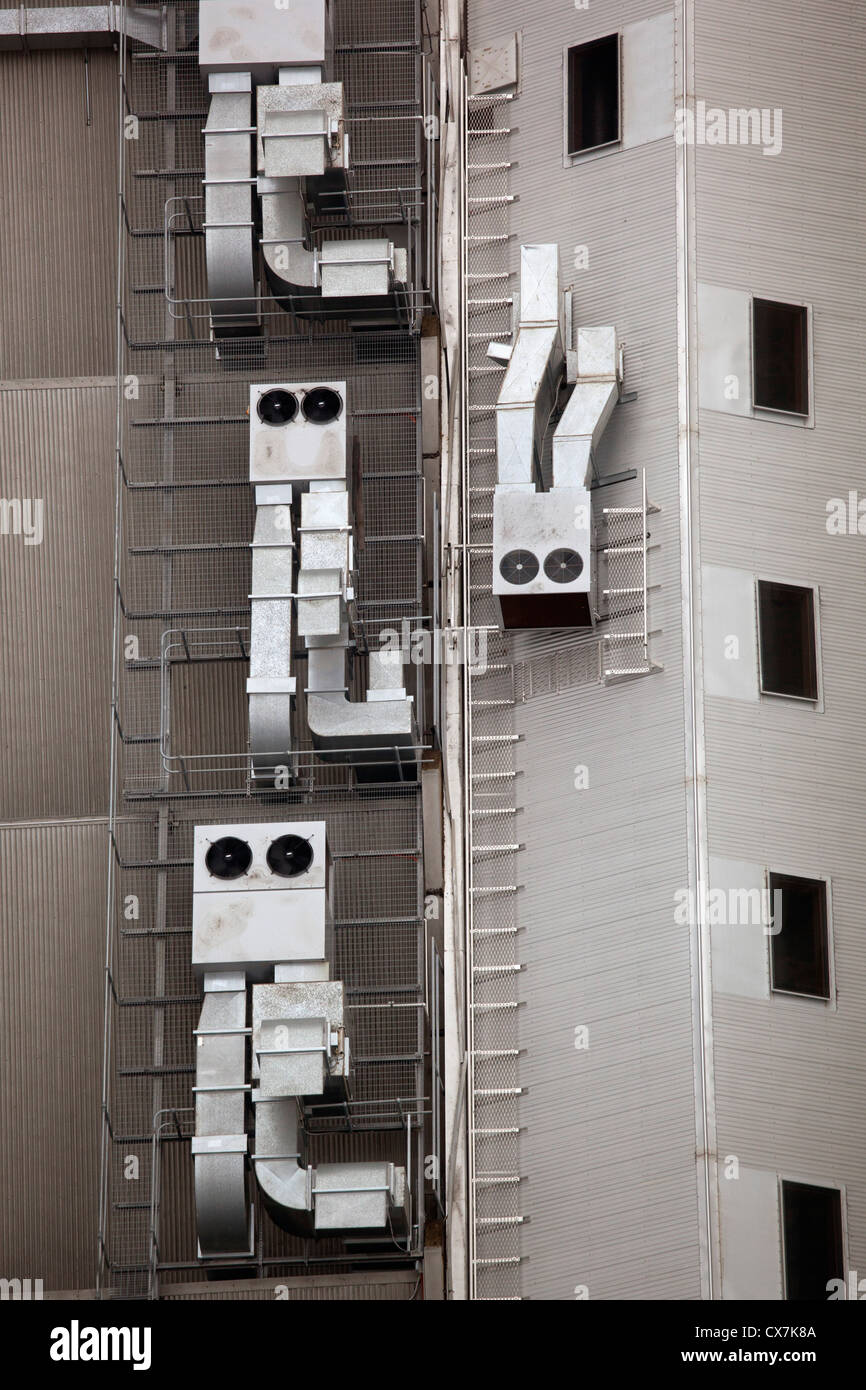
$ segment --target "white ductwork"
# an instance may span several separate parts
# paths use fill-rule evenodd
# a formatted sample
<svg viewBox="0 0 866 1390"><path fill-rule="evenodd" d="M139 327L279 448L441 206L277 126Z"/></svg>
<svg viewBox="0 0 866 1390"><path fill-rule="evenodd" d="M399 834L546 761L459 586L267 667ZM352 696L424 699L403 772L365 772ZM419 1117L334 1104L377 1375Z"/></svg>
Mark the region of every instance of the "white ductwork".
<svg viewBox="0 0 866 1390"><path fill-rule="evenodd" d="M253 215L256 196L261 202L261 250L270 289L283 308L300 316L343 317L362 314L387 321L399 320L408 272L408 253L386 238L357 241L324 240L318 250L308 221L307 204L322 203L321 212L338 212L349 196L349 143L344 124L342 83L325 81L332 50L327 0L294 0L291 8L260 0L239 4L224 0L209 0L200 7L199 64L213 96L205 134L206 254L212 326L215 336L235 336L260 330L257 273L258 248Z"/></svg>
<svg viewBox="0 0 866 1390"><path fill-rule="evenodd" d="M578 345L576 352L568 354L569 366L574 365L574 386L567 405L553 436L553 488L568 487L586 487L590 481L593 454L617 402L620 388L619 357L614 326L577 328Z"/></svg>
<svg viewBox="0 0 866 1390"><path fill-rule="evenodd" d="M614 327L578 329L578 352L567 354L573 390L553 436L553 487L543 490L541 464L546 433L562 382L563 354L559 317L558 246L522 246L520 312L517 335L496 408L497 444L497 477L493 507L493 591L499 600L504 627L591 626L592 552L591 500L588 485L594 451L617 400L620 379Z"/></svg>
<svg viewBox="0 0 866 1390"><path fill-rule="evenodd" d="M354 599L354 546L347 461L346 390L345 382L254 384L250 397L250 479L256 486L257 515L254 539L250 681L250 741L254 778L264 784L273 783L277 768L291 770L294 765L291 718L295 688L291 670L291 602L297 604L297 636L303 638L307 651L306 716L315 749L324 761L353 764L360 778L406 780L417 777L417 731L412 700L404 688L401 651L370 652L367 697L361 701L349 700L348 667ZM294 582L291 513L293 495L300 499L299 564Z"/></svg>
<svg viewBox="0 0 866 1390"><path fill-rule="evenodd" d="M559 319L558 249L556 245L521 246L520 312L517 335L496 405L497 485L535 489L540 479L541 456L546 428L555 403L563 362L563 350Z"/></svg>
<svg viewBox="0 0 866 1390"><path fill-rule="evenodd" d="M401 1233L406 1227L406 1171L386 1161L305 1166L301 1106L303 1096L344 1102L349 1094L351 1068L343 983L329 979L333 884L324 822L290 822L197 827L194 834L193 967L203 977L205 998L197 1033L196 1128L193 1143L199 1252L203 1257L251 1255L252 1227L247 1185L248 1157L269 1215L283 1228L307 1237L325 1232ZM245 1098L249 1090L255 1107L255 1153L248 1155ZM246 1027L249 983L252 987L251 1027ZM252 1040L251 1068L247 1063L246 1036Z"/></svg>

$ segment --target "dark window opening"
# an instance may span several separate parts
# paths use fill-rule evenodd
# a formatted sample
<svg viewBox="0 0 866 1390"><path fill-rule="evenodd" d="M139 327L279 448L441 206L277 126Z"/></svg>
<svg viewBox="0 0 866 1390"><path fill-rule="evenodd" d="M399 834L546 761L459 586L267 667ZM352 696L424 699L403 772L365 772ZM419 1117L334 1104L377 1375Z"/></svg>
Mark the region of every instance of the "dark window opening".
<svg viewBox="0 0 866 1390"><path fill-rule="evenodd" d="M772 989L825 998L830 996L829 950L827 912L827 887L824 881L770 873L770 884L774 933L770 936Z"/></svg>
<svg viewBox="0 0 866 1390"><path fill-rule="evenodd" d="M785 1259L785 1298L789 1301L827 1301L829 1294L827 1286L831 1280L844 1278L843 1259L841 1192L837 1189L783 1181L782 1189Z"/></svg>
<svg viewBox="0 0 866 1390"><path fill-rule="evenodd" d="M617 141L620 134L620 81L619 36L616 34L568 49L568 154L575 154Z"/></svg>
<svg viewBox="0 0 866 1390"><path fill-rule="evenodd" d="M803 306L753 299L754 401L755 407L802 415L809 413L807 308Z"/></svg>
<svg viewBox="0 0 866 1390"><path fill-rule="evenodd" d="M817 659L814 604L814 591L810 588L763 581L758 582L758 599L761 690L768 693L813 700L818 699Z"/></svg>

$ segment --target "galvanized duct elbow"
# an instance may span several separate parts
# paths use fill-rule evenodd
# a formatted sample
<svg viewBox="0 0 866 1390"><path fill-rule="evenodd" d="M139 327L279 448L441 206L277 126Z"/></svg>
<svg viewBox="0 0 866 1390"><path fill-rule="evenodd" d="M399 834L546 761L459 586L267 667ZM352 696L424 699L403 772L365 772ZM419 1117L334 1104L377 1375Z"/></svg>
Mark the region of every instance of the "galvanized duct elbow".
<svg viewBox="0 0 866 1390"><path fill-rule="evenodd" d="M529 245L521 248L521 302L517 336L496 406L497 484L534 489L540 481L540 463L545 431L555 403L563 364L563 348L559 322L558 245Z"/></svg>
<svg viewBox="0 0 866 1390"><path fill-rule="evenodd" d="M297 1097L269 1097L259 1094L256 1100L256 1177L268 1215L284 1231L303 1237L350 1231L357 1237L365 1233L376 1235L389 1230L395 1237L404 1234L407 1226L406 1195L406 1170L387 1161L330 1164L313 1167L301 1166L301 1130Z"/></svg>
<svg viewBox="0 0 866 1390"><path fill-rule="evenodd" d="M351 702L344 690L347 634L344 628L345 640L337 647L314 646L308 652L307 719L314 747L324 762L351 763L360 771L366 769L371 779L393 777L399 780L414 780L417 775L417 746L419 741L413 703L402 684L402 657L399 651L371 652L369 658L369 686L366 700Z"/></svg>
<svg viewBox="0 0 866 1390"><path fill-rule="evenodd" d="M300 177L270 178L260 176L258 182L262 213L262 252L269 284L276 298L288 298L297 310L298 304L309 309L320 307L321 291L318 285L317 257L315 251L307 248L308 230Z"/></svg>
<svg viewBox="0 0 866 1390"><path fill-rule="evenodd" d="M576 353L576 376L571 396L553 437L553 487L587 487L592 466L593 454L609 420L619 395L620 376L615 327L578 328L578 345Z"/></svg>
<svg viewBox="0 0 866 1390"><path fill-rule="evenodd" d="M308 1237L314 1235L313 1197L312 1192L313 1169L301 1167L301 1132L297 1097L269 1097L259 1094L254 1097L256 1150L255 1175L268 1215L283 1229L300 1236Z"/></svg>

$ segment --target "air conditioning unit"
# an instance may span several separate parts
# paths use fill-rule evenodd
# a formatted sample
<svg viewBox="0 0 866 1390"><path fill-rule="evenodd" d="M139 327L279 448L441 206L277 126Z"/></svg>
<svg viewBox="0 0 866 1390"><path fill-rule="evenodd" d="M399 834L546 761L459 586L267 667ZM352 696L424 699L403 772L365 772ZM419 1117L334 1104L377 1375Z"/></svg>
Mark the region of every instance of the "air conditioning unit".
<svg viewBox="0 0 866 1390"><path fill-rule="evenodd" d="M284 482L302 484L312 481L345 480L347 469L346 446L346 382L311 382L298 383L255 384L250 387L250 482L256 484Z"/></svg>
<svg viewBox="0 0 866 1390"><path fill-rule="evenodd" d="M200 974L210 971L244 971L249 979L264 979L272 973L275 964L293 962L323 963L329 959L330 934L333 922L331 869L324 822L289 822L195 827L194 839L192 967Z"/></svg>
<svg viewBox="0 0 866 1390"><path fill-rule="evenodd" d="M251 72L257 82L271 80L280 66L291 65L302 70L324 65L329 46L329 14L325 0L292 0L291 6L271 0L207 0L198 9L199 43L199 66L204 74L245 71Z"/></svg>
<svg viewBox="0 0 866 1390"><path fill-rule="evenodd" d="M499 598L504 628L592 626L590 595L592 583L591 542L591 499L585 488L557 488L541 493L532 488L497 487L494 498L493 543L493 592Z"/></svg>

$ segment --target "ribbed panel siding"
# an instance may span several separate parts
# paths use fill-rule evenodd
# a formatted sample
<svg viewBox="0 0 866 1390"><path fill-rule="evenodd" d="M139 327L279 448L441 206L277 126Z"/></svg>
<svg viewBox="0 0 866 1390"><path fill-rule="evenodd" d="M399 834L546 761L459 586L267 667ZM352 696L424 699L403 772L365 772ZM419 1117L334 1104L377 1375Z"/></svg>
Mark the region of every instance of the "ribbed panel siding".
<svg viewBox="0 0 866 1390"><path fill-rule="evenodd" d="M672 139L562 167L562 51L669 8L656 3L609 4L574 12L473 0L469 8L469 47L484 46L519 28L523 41L520 91L510 108L513 204L510 210L512 287L522 243L556 241L560 245L561 283L574 288L574 324L614 324L625 347L626 388L639 398L616 408L597 455L600 474L646 468L648 495L662 510L650 518L650 653L665 672L627 685L568 689L517 704L518 838L526 848L517 856L521 1010L519 1083L528 1089L520 1102L523 1229L522 1296L565 1301L586 1284L591 1298L696 1298L700 1296L695 1151L695 1108L689 933L673 923L674 893L687 883L677 447L675 159ZM597 522L603 506L630 506L639 501L639 479L594 494ZM551 649L548 635L516 641L522 659ZM589 1051L576 1051L574 1029L589 1026ZM588 767L589 788L574 790L576 765ZM588 247L589 269L575 269L575 248Z"/></svg>
<svg viewBox="0 0 866 1390"><path fill-rule="evenodd" d="M96 1264L97 1189L102 1033L102 964L104 953L105 879L108 844L106 823L0 828L0 1043L3 1081L0 1132L0 1182L5 1200L2 1240L4 1276L42 1278L45 1290L93 1287Z"/></svg>
<svg viewBox="0 0 866 1390"><path fill-rule="evenodd" d="M529 1088L521 1103L523 1169L529 1178L524 1204L532 1219L524 1232L525 1289L533 1298L566 1299L583 1283L593 1298L695 1298L699 1296L694 1153L695 1133L688 932L673 921L673 891L686 883L685 826L681 765L682 719L666 692L666 677L654 677L626 689L586 688L528 702L518 710L517 729L526 735L519 751L520 838L524 842L525 886L520 899L525 1007L521 1014L521 1083ZM588 767L589 789L574 790L576 765ZM575 1050L575 1029L589 1027L589 1050Z"/></svg>
<svg viewBox="0 0 866 1390"><path fill-rule="evenodd" d="M866 300L866 191L862 155L866 137L866 12L859 4L820 3L796 8L777 0L758 7L736 0L721 10L700 6L697 21L697 95L716 107L783 108L783 153L769 158L755 147L697 149L697 248L700 280L813 304L815 430L702 412L700 474L702 559L769 576L819 584L825 713L779 700L752 704L716 699L707 701L708 809L711 854L831 876L838 1010L795 999L748 1000L716 995L714 1003L719 1152L736 1154L744 1164L847 1185L849 1256L854 1269L866 1265L866 1110L863 1103L862 1021L866 997L864 825L863 690L866 680L866 600L863 537L830 537L825 528L827 499L866 493L862 353Z"/></svg>
<svg viewBox="0 0 866 1390"><path fill-rule="evenodd" d="M91 51L88 58L91 124L87 126L84 50L0 54L0 179L7 201L0 244L0 380L109 374L114 366L114 313L116 262L116 142L117 56L110 50Z"/></svg>
<svg viewBox="0 0 866 1390"><path fill-rule="evenodd" d="M421 1299L421 1274L413 1271L397 1271L375 1275L327 1276L298 1279L268 1279L252 1282L245 1288L234 1285L227 1291L212 1283L205 1283L196 1288L188 1284L163 1292L162 1299L170 1301L272 1301L276 1299L288 1301L408 1301Z"/></svg>
<svg viewBox="0 0 866 1390"><path fill-rule="evenodd" d="M43 543L28 546L23 535L1 535L5 619L0 636L0 655L6 695L0 709L0 742L4 765L0 810L1 820L24 820L107 813L112 579L113 569L114 385L75 386L50 382L35 386L0 385L0 454L3 460L3 497L43 499Z"/></svg>

